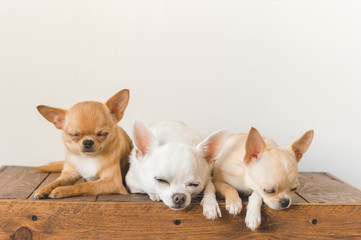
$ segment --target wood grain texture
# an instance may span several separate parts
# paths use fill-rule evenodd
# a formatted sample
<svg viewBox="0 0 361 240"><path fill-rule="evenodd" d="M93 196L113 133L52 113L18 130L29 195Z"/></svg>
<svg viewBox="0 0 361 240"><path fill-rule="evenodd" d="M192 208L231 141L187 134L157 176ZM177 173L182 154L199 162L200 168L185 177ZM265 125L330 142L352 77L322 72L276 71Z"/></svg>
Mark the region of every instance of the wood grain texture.
<svg viewBox="0 0 361 240"><path fill-rule="evenodd" d="M16 231L13 235L12 234L10 238L13 240L32 240L33 238L32 239L32 234L31 230L25 227L20 227L20 228L16 230Z"/></svg>
<svg viewBox="0 0 361 240"><path fill-rule="evenodd" d="M357 191L361 191L361 190L349 184L333 175L327 172L323 172L325 173L318 173L320 174L324 174L330 178L331 179L337 181L346 185L349 187L351 188L349 189L353 189Z"/></svg>
<svg viewBox="0 0 361 240"><path fill-rule="evenodd" d="M305 203L306 203L308 202L297 194L299 193L291 192L291 196L292 204Z"/></svg>
<svg viewBox="0 0 361 240"><path fill-rule="evenodd" d="M224 203L221 203L223 217L214 221L206 220L202 214L202 206L194 205L182 211L171 210L162 203L145 202L141 203L121 202L86 202L82 203L26 201L19 201L3 200L0 205L0 227L0 239L8 239L19 229L23 227L29 228L34 239L166 239L252 239L256 238L267 239L357 239L361 237L361 207L349 205L344 206L338 205L296 205L287 210L277 211L264 207L262 211L262 226L254 232L246 228L244 221L244 212L239 216L233 217L225 212Z"/></svg>
<svg viewBox="0 0 361 240"><path fill-rule="evenodd" d="M149 195L143 194L130 194L130 202L152 202L148 196Z"/></svg>
<svg viewBox="0 0 361 240"><path fill-rule="evenodd" d="M31 167L7 166L0 171L0 199L27 199L32 193L48 174L35 169Z"/></svg>
<svg viewBox="0 0 361 240"><path fill-rule="evenodd" d="M202 207L199 203L201 197L195 198L191 205L184 210L180 211L171 210L162 203L152 202L146 194L88 196L60 199L33 200L32 192L37 188L54 181L60 173L43 173L31 168L5 166L0 168L0 239L154 239L291 239L361 239L361 191L326 173L300 173L300 190L293 195L293 205L288 209L280 211L273 210L264 205L262 211L262 226L254 232L246 228L244 221L245 216L246 200L241 215L234 217L229 215L225 209L223 200L219 201L223 217L214 221L206 220L202 213Z"/></svg>
<svg viewBox="0 0 361 240"><path fill-rule="evenodd" d="M130 200L130 194L124 195L120 195L120 194L118 195L101 195L95 200L98 202L129 202Z"/></svg>
<svg viewBox="0 0 361 240"><path fill-rule="evenodd" d="M336 178L329 174L323 173L304 173L299 173L300 189L296 192L299 194L310 203L329 204L352 204L357 203L361 204L361 191L342 181L340 181Z"/></svg>

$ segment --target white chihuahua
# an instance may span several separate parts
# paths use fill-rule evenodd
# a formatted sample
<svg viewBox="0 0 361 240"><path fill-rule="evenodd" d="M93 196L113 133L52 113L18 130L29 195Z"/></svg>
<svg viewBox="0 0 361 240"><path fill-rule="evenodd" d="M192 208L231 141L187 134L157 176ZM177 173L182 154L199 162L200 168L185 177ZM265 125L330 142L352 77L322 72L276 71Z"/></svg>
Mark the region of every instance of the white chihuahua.
<svg viewBox="0 0 361 240"><path fill-rule="evenodd" d="M226 208L230 214L235 215L241 212L242 206L242 201L238 194L237 190L248 195L250 194L245 221L248 228L254 230L259 227L261 220L261 206L263 201L271 208L277 210L288 208L291 203L290 192L296 191L299 185L297 164L300 160L302 156L308 149L312 141L314 133L313 130L308 131L299 139L290 145L283 147L278 147L275 141L269 138L262 137L255 128L251 128L249 134L235 134L229 135L222 154L217 162L215 167L213 180L218 194L225 198Z"/></svg>
<svg viewBox="0 0 361 240"><path fill-rule="evenodd" d="M204 190L204 196L201 204L203 205L203 213L207 219L214 219L222 216L215 196L215 188L211 180L211 170L217 158L220 154L226 139L227 131L219 131L213 134L204 140L201 135L191 129L183 123L175 121L166 121L155 124L149 129L144 123L139 120L135 120L134 125L134 142L135 146L130 157L130 168L126 176L126 183L131 193L144 193L148 194L151 200L156 201L162 200L169 208L177 210L183 209L189 205L192 197L198 195Z"/></svg>

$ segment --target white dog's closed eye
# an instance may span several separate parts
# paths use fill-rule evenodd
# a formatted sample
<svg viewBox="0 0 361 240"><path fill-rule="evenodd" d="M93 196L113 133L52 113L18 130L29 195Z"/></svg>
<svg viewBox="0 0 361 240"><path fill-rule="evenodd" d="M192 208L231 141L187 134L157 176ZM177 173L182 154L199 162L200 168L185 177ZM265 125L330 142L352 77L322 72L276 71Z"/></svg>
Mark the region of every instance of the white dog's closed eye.
<svg viewBox="0 0 361 240"><path fill-rule="evenodd" d="M134 124L134 140L135 148L132 153L130 161L131 165L126 178L128 186L131 192L142 192L146 193L154 200L160 199L168 206L173 209L182 209L186 207L190 204L192 196L199 194L206 188L204 194L204 198L202 202L204 209L204 215L208 218L212 219L221 216L218 205L213 192L208 190L214 188L211 178L211 168L222 150L226 135L226 131L218 131L202 141L202 137L197 133L182 123L176 122L162 122L155 125L150 129L143 123L137 119Z"/></svg>
<svg viewBox="0 0 361 240"><path fill-rule="evenodd" d="M169 181L168 181L165 179L161 177L154 177L155 180L159 182L158 183L166 184L169 185Z"/></svg>

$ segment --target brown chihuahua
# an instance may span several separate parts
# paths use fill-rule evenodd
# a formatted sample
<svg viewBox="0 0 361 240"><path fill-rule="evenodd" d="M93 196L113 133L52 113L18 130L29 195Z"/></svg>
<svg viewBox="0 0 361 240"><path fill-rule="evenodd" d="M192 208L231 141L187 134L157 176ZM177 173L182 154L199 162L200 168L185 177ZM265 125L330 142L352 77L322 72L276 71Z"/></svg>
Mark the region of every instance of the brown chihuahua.
<svg viewBox="0 0 361 240"><path fill-rule="evenodd" d="M61 171L60 177L50 184L34 192L34 199L51 198L61 198L79 195L94 195L115 193L128 194L123 184L125 175L128 168L128 158L132 148L132 141L124 130L117 125L122 118L129 101L129 90L126 89L119 92L112 97L104 104L93 101L89 101L78 103L68 110L59 109L41 105L36 108L46 119L54 124L56 128L63 130L63 137L66 153L66 158L65 162L55 162L45 166L38 167L39 170L50 172ZM86 182L74 185L73 184L82 177Z"/></svg>

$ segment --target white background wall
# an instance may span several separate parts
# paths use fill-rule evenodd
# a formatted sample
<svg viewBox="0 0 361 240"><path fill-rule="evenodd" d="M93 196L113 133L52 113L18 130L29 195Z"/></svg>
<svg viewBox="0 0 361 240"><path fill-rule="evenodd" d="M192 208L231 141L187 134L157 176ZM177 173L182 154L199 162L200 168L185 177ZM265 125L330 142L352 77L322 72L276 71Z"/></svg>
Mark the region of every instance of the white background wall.
<svg viewBox="0 0 361 240"><path fill-rule="evenodd" d="M35 108L39 104L68 108L77 102L85 100L105 101L120 89L127 88L131 89L131 101L121 124L129 132L133 118L138 116L148 123L164 119L181 119L205 135L224 127L232 132L247 132L251 126L256 126L263 135L272 137L282 145L290 143L309 129L315 129L315 139L309 151L300 162L300 171L327 171L361 189L361 158L360 154L361 116L361 1L326 0L294 1L241 1L237 0L143 1L35 0L1 0L0 5L0 124L1 128L0 147L0 165L27 165L32 166L63 159L64 154L60 131L42 117Z"/></svg>

